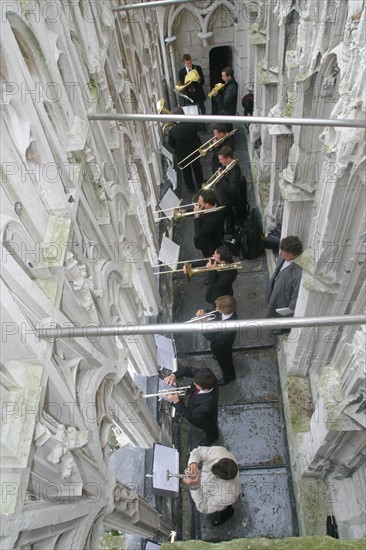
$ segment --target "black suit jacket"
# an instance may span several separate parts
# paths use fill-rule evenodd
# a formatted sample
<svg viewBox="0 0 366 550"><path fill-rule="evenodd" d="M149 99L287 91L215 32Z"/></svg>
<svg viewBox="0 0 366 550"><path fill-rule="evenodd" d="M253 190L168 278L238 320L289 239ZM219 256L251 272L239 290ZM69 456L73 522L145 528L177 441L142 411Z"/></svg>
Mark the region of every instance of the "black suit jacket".
<svg viewBox="0 0 366 550"><path fill-rule="evenodd" d="M200 76L200 82L194 82L191 86L186 88L183 93L192 99L196 103L200 103L205 101L206 97L204 91L202 87L204 84L204 77L203 72L201 67L197 65L192 65L192 69L196 69ZM184 84L185 78L187 74L187 70L184 66L183 68L179 70L178 78L181 83Z"/></svg>
<svg viewBox="0 0 366 550"><path fill-rule="evenodd" d="M237 104L238 94L238 84L235 79L233 79L228 81L228 82L224 89L215 96L214 97L218 104L218 115L236 115Z"/></svg>
<svg viewBox="0 0 366 550"><path fill-rule="evenodd" d="M201 146L201 141L197 133L200 127L197 123L191 122L180 122L169 131L168 143L174 150L174 152L178 161L182 160L196 149Z"/></svg>
<svg viewBox="0 0 366 550"><path fill-rule="evenodd" d="M218 183L215 190L217 198L221 204L229 206L234 206L239 210L246 205L247 191L247 185L244 176L242 176L239 164L236 164Z"/></svg>
<svg viewBox="0 0 366 550"><path fill-rule="evenodd" d="M219 399L219 388L217 382L215 382L212 392L193 395L196 389L193 383L187 392L188 398L188 403L186 407L181 401L174 406L178 414L185 417L191 423L198 428L207 432L211 432L217 430L218 403ZM174 373L177 379L184 377L189 377L193 378L199 369L192 367L181 367Z"/></svg>
<svg viewBox="0 0 366 550"><path fill-rule="evenodd" d="M223 331L209 333L205 333L205 338L215 345L215 346L226 347L232 348L236 335L237 331L227 331L223 330ZM234 311L230 318L225 320L230 321L238 320L238 317L236 311ZM215 315L215 319L213 323L221 321L221 314L217 312Z"/></svg>
<svg viewBox="0 0 366 550"><path fill-rule="evenodd" d="M222 241L224 231L223 227L224 223L224 219L221 211L217 211L212 213L203 214L194 218L194 244L197 249L202 251L204 257L206 258L211 257L213 253L220 245Z"/></svg>
<svg viewBox="0 0 366 550"><path fill-rule="evenodd" d="M216 172L218 168L223 166L219 163L218 157L218 153L220 149L224 146L228 146L229 147L234 151L234 141L233 136L230 136L216 147L212 149L213 154L212 159L212 173Z"/></svg>
<svg viewBox="0 0 366 550"><path fill-rule="evenodd" d="M236 269L225 271L214 271L208 272L208 283L205 300L209 303L214 304L216 299L221 296L229 295L233 295L233 290L232 285L236 278L238 273Z"/></svg>

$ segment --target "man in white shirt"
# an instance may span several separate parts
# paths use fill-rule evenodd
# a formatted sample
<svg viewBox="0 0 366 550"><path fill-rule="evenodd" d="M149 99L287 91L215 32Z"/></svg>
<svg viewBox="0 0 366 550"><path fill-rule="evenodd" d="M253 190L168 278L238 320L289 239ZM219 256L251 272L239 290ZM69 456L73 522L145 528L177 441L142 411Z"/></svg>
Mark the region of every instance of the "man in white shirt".
<svg viewBox="0 0 366 550"><path fill-rule="evenodd" d="M221 524L228 520L234 513L234 509L232 505L237 499L240 493L239 471L236 459L225 447L216 446L210 447L199 447L193 450L190 454L186 474L194 477L184 477L183 482L189 486L191 495L198 511L205 514L214 514L212 517L212 525L216 526ZM202 464L201 472L198 468Z"/></svg>

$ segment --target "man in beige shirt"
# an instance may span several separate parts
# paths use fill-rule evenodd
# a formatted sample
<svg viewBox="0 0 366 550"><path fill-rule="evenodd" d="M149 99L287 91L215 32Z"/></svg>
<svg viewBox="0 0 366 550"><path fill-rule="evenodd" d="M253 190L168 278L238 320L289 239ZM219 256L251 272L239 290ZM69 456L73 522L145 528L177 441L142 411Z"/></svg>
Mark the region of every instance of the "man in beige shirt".
<svg viewBox="0 0 366 550"><path fill-rule="evenodd" d="M201 446L193 450L190 454L187 468L184 472L189 476L193 476L183 478L184 483L190 487L191 496L195 504L198 511L205 514L214 514L212 518L212 525L216 526L221 524L228 520L234 513L234 509L232 505L237 499L240 493L240 487L238 466L235 457L223 447L216 446L206 447ZM200 473L199 469L199 464L203 465Z"/></svg>

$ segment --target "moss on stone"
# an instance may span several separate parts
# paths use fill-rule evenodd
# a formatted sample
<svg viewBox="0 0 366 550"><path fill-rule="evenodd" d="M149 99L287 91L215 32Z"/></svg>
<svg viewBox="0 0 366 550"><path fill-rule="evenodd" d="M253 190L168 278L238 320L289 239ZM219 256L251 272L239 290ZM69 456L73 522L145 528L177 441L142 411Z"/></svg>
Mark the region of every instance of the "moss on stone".
<svg viewBox="0 0 366 550"><path fill-rule="evenodd" d="M298 73L295 77L295 81L296 83L303 82L308 78L309 74L307 69L304 69L304 70Z"/></svg>
<svg viewBox="0 0 366 550"><path fill-rule="evenodd" d="M251 538L237 539L230 541L216 543L212 543L199 540L185 541L180 541L172 543L165 543L161 546L161 550L175 550L178 548L184 548L184 550L208 550L212 548L212 550L268 550L331 550L347 550L360 549L364 550L366 543L366 538L351 541L339 540L326 536L312 536L308 537L292 537L281 539Z"/></svg>
<svg viewBox="0 0 366 550"><path fill-rule="evenodd" d="M287 379L287 390L289 406L286 421L291 423L291 427L294 435L300 432L307 432L310 428L310 419L314 411L308 379L295 376L289 376Z"/></svg>

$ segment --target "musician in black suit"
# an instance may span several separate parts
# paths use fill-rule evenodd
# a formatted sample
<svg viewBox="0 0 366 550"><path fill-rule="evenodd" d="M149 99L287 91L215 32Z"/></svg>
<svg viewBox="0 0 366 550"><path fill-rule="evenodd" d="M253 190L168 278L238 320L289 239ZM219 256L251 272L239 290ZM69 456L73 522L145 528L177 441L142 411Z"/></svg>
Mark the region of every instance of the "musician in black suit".
<svg viewBox="0 0 366 550"><path fill-rule="evenodd" d="M190 389L187 391L188 401L187 406L182 402L178 395L172 395L166 397L173 405L178 415L185 417L191 424L205 432L205 436L199 443L200 446L210 445L219 438L219 432L217 423L218 411L219 392L217 379L210 369L206 368L180 367L175 373L164 378L164 382L174 385L177 379L184 377L192 377L193 379Z"/></svg>
<svg viewBox="0 0 366 550"><path fill-rule="evenodd" d="M220 365L223 374L222 378L218 381L218 386L224 386L236 378L235 368L233 363L232 348L236 335L236 331L228 331L222 330L217 332L205 333L205 338L210 341L210 346L214 357ZM232 321L238 319L236 311L236 299L232 296L221 296L217 298L215 303L216 307L215 320L210 322L215 323L221 321ZM196 314L198 316L204 315L207 311L203 310L198 310Z"/></svg>
<svg viewBox="0 0 366 550"><path fill-rule="evenodd" d="M238 84L234 77L234 72L232 66L228 66L223 69L221 74L223 82L226 84L219 92L211 92L214 99L218 104L218 114L221 115L234 116L236 115L238 95ZM233 126L231 123L227 123L226 126L228 131L232 130Z"/></svg>
<svg viewBox="0 0 366 550"><path fill-rule="evenodd" d="M228 133L225 124L216 124L213 129L213 136L216 141L222 140L226 137ZM219 145L218 145L212 149L213 156L212 157L212 172L215 173L221 166L218 157L218 151L223 147L223 142L221 141ZM225 146L229 146L232 151L234 151L234 141L233 136L229 136L224 140Z"/></svg>
<svg viewBox="0 0 366 550"><path fill-rule="evenodd" d="M242 176L239 162L231 167L227 173L222 177L216 186L215 190L220 204L225 205L224 216L226 223L226 232L230 234L234 234L236 221L240 226L244 221L246 213L247 197L247 184L244 176ZM230 147L224 146L218 151L218 160L225 170L234 160L232 151Z"/></svg>
<svg viewBox="0 0 366 550"><path fill-rule="evenodd" d="M201 146L201 141L197 133L201 127L197 123L191 122L178 122L169 132L168 143L173 149L178 163ZM194 182L192 174L192 168L193 170L197 186L200 188L203 182L203 176L200 158L198 156L197 160L182 170L184 182L189 190L194 191ZM185 114L181 106L174 109L173 114L185 115Z"/></svg>
<svg viewBox="0 0 366 550"><path fill-rule="evenodd" d="M229 295L233 296L233 290L232 286L238 274L237 269L229 269L231 270L217 271L209 271L207 279L207 289L205 299L210 304L215 305L216 299L220 296ZM206 267L211 267L223 265L227 265L233 263L233 257L229 248L225 245L220 245L215 251L212 258L207 263Z"/></svg>
<svg viewBox="0 0 366 550"><path fill-rule="evenodd" d="M215 192L211 190L201 190L198 201L194 207L195 214L194 225L194 244L197 249L202 251L204 257L207 258L211 257L216 248L221 244L223 236L223 220L222 211L215 211L211 213L200 213L204 210L209 210L215 208L217 204Z"/></svg>
<svg viewBox="0 0 366 550"><path fill-rule="evenodd" d="M204 82L204 77L203 72L201 67L192 63L192 57L188 54L184 54L182 59L184 66L183 68L179 70L178 76L179 80L179 84L184 84L187 75L193 68L197 71L201 79L197 82L193 82L184 90L184 94L193 100L194 104L197 104L199 109L200 114L204 115L206 112L204 103L206 98L203 88ZM184 99L184 104L187 105L192 105L188 100Z"/></svg>

